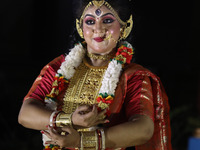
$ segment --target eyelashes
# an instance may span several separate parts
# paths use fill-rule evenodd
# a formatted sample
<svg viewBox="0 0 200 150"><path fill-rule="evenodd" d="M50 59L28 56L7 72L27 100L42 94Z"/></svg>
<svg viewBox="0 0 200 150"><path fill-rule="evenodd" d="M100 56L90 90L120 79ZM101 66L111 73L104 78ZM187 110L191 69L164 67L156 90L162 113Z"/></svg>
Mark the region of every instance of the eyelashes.
<svg viewBox="0 0 200 150"><path fill-rule="evenodd" d="M87 25L91 25L95 24L95 20L93 19L86 19L85 22Z"/></svg>
<svg viewBox="0 0 200 150"><path fill-rule="evenodd" d="M111 18L107 18L103 20L103 24L104 23L106 24L113 23L115 20Z"/></svg>
<svg viewBox="0 0 200 150"><path fill-rule="evenodd" d="M105 18L105 20L104 18L102 22L105 24L109 24L114 22L115 20L111 18ZM94 25L95 24L95 20L93 19L92 19L89 18L85 20L85 23L88 25Z"/></svg>

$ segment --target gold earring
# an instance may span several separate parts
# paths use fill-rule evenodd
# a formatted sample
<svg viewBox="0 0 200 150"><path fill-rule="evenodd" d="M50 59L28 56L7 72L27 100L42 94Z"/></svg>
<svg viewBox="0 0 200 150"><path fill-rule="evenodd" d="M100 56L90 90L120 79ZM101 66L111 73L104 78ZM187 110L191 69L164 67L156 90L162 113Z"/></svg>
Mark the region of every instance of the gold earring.
<svg viewBox="0 0 200 150"><path fill-rule="evenodd" d="M133 25L132 14L124 27L122 32L122 36L121 39L126 39L129 35L132 29Z"/></svg>
<svg viewBox="0 0 200 150"><path fill-rule="evenodd" d="M80 36L80 37L84 39L83 32L80 26L80 22L77 18L76 20L76 27L77 31Z"/></svg>
<svg viewBox="0 0 200 150"><path fill-rule="evenodd" d="M121 28L120 29L120 37L118 41L121 41L123 38L125 40L129 35L132 29L133 25L132 14L129 19L126 23L126 25L125 25Z"/></svg>

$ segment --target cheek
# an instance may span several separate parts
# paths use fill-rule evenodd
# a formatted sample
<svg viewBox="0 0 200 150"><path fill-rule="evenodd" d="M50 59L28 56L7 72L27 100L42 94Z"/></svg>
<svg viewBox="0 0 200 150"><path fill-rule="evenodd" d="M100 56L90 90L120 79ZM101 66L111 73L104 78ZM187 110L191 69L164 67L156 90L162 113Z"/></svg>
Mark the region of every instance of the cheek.
<svg viewBox="0 0 200 150"><path fill-rule="evenodd" d="M120 34L120 26L116 26L116 27L110 29L109 32L114 36L119 36Z"/></svg>
<svg viewBox="0 0 200 150"><path fill-rule="evenodd" d="M87 27L84 27L83 25L83 32L84 36L88 36L92 35L92 29Z"/></svg>

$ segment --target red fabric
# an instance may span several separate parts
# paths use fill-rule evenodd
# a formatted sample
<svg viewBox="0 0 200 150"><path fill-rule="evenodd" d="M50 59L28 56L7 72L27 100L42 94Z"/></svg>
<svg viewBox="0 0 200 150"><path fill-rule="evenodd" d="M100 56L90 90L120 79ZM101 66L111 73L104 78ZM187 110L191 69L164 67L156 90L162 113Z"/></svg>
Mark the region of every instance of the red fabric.
<svg viewBox="0 0 200 150"><path fill-rule="evenodd" d="M138 114L147 115L154 120L154 134L152 138L146 143L144 145L136 146L136 150L172 150L171 143L171 131L170 126L169 109L168 98L163 87L161 82L159 78L148 70L139 65L135 64L130 64L124 68L124 71L120 78L120 80L117 89L116 89L114 102L110 106L110 110L112 114L110 118L109 117L110 123L106 126L112 126L116 124L122 123L126 121L133 115ZM150 83L148 88L153 92L149 92L149 94L152 94L152 98L149 102L141 97L142 82L144 79ZM126 116L127 118L123 117Z"/></svg>
<svg viewBox="0 0 200 150"><path fill-rule="evenodd" d="M106 127L108 127L128 121L130 117L137 114L146 115L150 117L154 122L154 134L152 138L145 144L140 146L136 146L136 150L171 150L171 136L169 116L169 110L168 99L166 95L162 85L158 77L146 69L139 65L135 64L131 64L126 66L120 78L115 94L114 102L110 105L110 109L111 115L109 119L110 123L106 124ZM37 99L43 101L46 95L50 93L52 87L51 86L54 77L61 64L64 60L64 56L62 55L51 62L46 66L43 69L30 90L25 99L30 98ZM59 107L61 108L64 92L59 95L60 102Z"/></svg>
<svg viewBox="0 0 200 150"><path fill-rule="evenodd" d="M60 56L56 58L45 66L41 71L39 75L34 82L31 88L28 93L25 97L24 100L28 99L29 98L33 98L39 100L44 101L45 96L50 93L52 86L52 82L54 81L54 77L57 71L60 67L61 64L64 60L65 56L63 55Z"/></svg>

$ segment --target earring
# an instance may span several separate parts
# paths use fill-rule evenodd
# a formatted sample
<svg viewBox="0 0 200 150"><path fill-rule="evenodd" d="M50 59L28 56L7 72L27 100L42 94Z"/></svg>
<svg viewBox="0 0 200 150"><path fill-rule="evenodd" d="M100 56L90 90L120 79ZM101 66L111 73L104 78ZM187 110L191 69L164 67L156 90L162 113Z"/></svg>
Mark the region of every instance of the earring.
<svg viewBox="0 0 200 150"><path fill-rule="evenodd" d="M122 35L123 39L126 39L130 33L132 29L133 25L132 15L131 15L129 20L127 22ZM128 27L128 25L129 25L129 26Z"/></svg>
<svg viewBox="0 0 200 150"><path fill-rule="evenodd" d="M126 23L126 25L121 28L120 27L121 36L119 40L119 41L123 39L126 39L129 35L132 29L133 25L132 14L129 19Z"/></svg>
<svg viewBox="0 0 200 150"><path fill-rule="evenodd" d="M84 39L83 32L80 26L80 22L77 18L76 20L76 27L77 31L80 36L80 37Z"/></svg>

